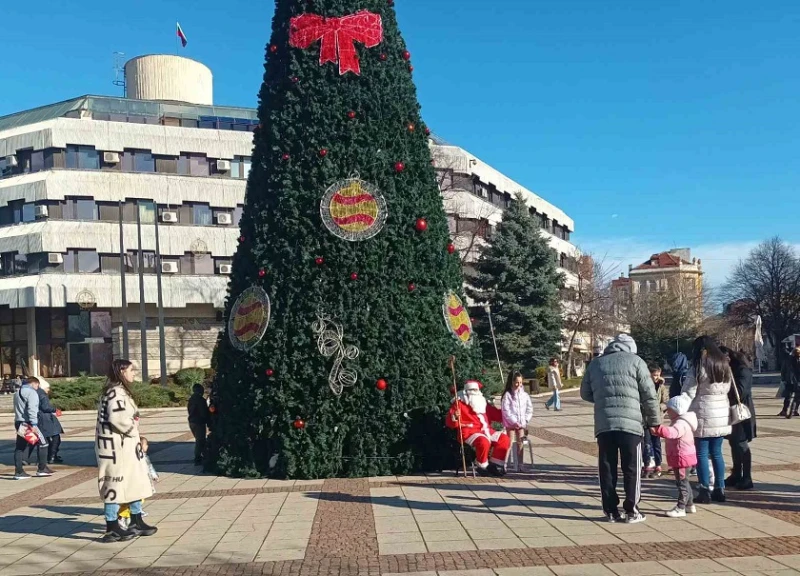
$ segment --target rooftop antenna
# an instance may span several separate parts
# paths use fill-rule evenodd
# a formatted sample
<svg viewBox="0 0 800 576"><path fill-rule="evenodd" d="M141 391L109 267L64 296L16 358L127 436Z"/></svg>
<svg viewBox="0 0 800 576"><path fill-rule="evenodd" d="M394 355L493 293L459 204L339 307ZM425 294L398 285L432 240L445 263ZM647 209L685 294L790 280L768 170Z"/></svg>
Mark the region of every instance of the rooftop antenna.
<svg viewBox="0 0 800 576"><path fill-rule="evenodd" d="M124 98L126 95L126 88L124 64L124 52L113 52L114 64L114 79L112 83L114 85L122 88L123 96Z"/></svg>

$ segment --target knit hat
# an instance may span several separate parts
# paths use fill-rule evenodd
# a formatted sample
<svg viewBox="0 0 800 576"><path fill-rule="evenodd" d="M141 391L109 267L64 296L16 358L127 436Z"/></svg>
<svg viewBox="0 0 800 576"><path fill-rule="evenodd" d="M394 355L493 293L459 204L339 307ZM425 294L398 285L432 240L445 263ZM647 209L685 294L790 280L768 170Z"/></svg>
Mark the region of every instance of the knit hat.
<svg viewBox="0 0 800 576"><path fill-rule="evenodd" d="M686 395L681 394L670 399L667 403L667 408L672 410L680 416L681 416L688 412L691 404L691 399Z"/></svg>

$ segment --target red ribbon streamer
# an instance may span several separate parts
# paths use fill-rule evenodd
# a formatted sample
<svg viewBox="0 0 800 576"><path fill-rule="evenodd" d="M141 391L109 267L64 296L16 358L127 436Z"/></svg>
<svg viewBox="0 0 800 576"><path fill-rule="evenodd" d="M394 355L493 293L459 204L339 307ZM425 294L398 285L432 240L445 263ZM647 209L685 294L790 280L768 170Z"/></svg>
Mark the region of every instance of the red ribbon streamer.
<svg viewBox="0 0 800 576"><path fill-rule="evenodd" d="M338 62L340 76L350 71L360 76L360 64L354 42L361 42L368 48L375 47L383 41L383 29L380 15L366 11L360 11L355 14L338 18L327 18L313 14L303 14L292 18L289 44L294 47L307 50L315 41L320 40L320 65L330 62Z"/></svg>

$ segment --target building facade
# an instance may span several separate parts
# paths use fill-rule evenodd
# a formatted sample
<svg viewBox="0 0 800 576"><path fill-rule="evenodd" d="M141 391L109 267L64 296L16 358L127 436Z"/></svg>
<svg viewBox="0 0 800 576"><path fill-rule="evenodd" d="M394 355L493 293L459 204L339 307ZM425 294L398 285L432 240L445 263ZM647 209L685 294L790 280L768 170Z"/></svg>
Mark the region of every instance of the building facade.
<svg viewBox="0 0 800 576"><path fill-rule="evenodd" d="M142 367L141 311L143 302L149 376L159 376L158 288L157 265L161 273L167 368L169 374L186 367L208 367L220 329L232 256L236 248L252 148L252 133L258 124L256 109L213 106L211 72L199 62L176 56L153 55L133 59L125 65L128 98L85 96L0 118L0 373L3 377L30 374L54 377L106 373L112 358L123 356L123 321L128 321L129 358ZM482 242L516 191L521 189L569 278L577 251L569 240L574 224L563 212L459 148L431 142L440 176L451 183L442 192L453 235L461 250L464 237ZM156 252L156 229L158 233L160 264Z"/></svg>

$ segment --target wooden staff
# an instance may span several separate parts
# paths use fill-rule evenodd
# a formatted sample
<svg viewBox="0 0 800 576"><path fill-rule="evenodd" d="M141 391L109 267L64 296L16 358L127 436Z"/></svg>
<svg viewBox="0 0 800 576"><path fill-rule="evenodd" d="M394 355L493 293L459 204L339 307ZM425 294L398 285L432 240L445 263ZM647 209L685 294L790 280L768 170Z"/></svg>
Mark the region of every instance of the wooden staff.
<svg viewBox="0 0 800 576"><path fill-rule="evenodd" d="M454 400L456 408L457 421L458 425L458 432L461 436L460 441L460 447L464 477L467 478L467 470L465 456L464 443L461 419L460 404L457 394L457 383L455 371L455 355L450 355L449 364L453 378L453 388Z"/></svg>

